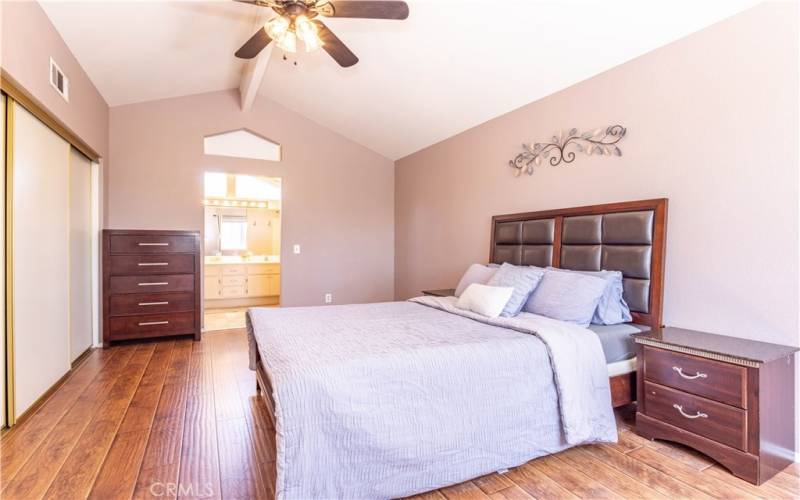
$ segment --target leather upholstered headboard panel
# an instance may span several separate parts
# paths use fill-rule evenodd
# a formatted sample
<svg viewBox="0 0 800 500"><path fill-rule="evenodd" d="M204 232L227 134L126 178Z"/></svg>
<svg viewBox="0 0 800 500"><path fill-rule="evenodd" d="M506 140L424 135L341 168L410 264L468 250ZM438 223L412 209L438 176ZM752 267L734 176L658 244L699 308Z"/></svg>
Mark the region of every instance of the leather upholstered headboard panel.
<svg viewBox="0 0 800 500"><path fill-rule="evenodd" d="M663 282L667 203L667 199L656 199L497 216L493 217L492 239L490 261L496 263L507 262L518 265L550 266L576 270L617 270L623 273L624 296L634 316L634 322L661 327L663 296Z"/></svg>

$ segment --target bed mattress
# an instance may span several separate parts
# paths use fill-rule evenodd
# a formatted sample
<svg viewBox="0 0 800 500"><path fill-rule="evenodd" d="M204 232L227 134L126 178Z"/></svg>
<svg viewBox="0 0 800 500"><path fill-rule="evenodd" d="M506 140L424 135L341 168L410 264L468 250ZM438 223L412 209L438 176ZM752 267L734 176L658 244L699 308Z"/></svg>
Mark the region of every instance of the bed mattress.
<svg viewBox="0 0 800 500"><path fill-rule="evenodd" d="M590 325L588 328L596 333L600 341L607 364L611 364L630 359L635 357L635 344L633 340L630 336L635 333L650 330L649 326L633 324L634 323L624 323L615 325Z"/></svg>

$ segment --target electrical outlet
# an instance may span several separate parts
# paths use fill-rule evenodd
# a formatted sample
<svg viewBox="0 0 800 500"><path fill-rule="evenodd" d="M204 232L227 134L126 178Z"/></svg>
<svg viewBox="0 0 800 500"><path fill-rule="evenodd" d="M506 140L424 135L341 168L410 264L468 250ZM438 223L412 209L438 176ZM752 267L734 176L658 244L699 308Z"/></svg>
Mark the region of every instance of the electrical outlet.
<svg viewBox="0 0 800 500"><path fill-rule="evenodd" d="M299 254L301 253L300 246L299 244L294 244L293 247L293 253L295 254Z"/></svg>
<svg viewBox="0 0 800 500"><path fill-rule="evenodd" d="M332 294L330 293L326 293L324 299L325 303L328 304L332 303L333 299L332 298Z"/></svg>

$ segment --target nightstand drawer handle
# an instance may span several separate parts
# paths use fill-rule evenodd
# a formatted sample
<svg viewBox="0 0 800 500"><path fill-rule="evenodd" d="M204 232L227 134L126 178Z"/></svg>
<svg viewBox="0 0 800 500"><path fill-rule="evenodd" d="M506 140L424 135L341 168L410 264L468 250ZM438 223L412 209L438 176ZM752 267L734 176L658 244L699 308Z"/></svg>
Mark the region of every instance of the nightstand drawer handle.
<svg viewBox="0 0 800 500"><path fill-rule="evenodd" d="M672 369L678 373L682 378L692 380L692 379L703 378L707 378L707 374L699 372L698 372L694 375L687 375L683 373L682 368L681 368L677 366L673 366Z"/></svg>
<svg viewBox="0 0 800 500"><path fill-rule="evenodd" d="M167 262L150 262L144 263L146 262L141 262L137 264L139 265L137 266L167 266L170 264Z"/></svg>
<svg viewBox="0 0 800 500"><path fill-rule="evenodd" d="M157 242L153 243L145 242L142 242L138 243L138 246L169 246L169 243L164 242L164 243Z"/></svg>
<svg viewBox="0 0 800 500"><path fill-rule="evenodd" d="M148 306L165 305L169 305L169 301L160 301L158 302L140 302L139 301L138 306Z"/></svg>
<svg viewBox="0 0 800 500"><path fill-rule="evenodd" d="M169 284L168 282L141 282L143 283L138 283L138 286L165 286Z"/></svg>
<svg viewBox="0 0 800 500"><path fill-rule="evenodd" d="M700 412L698 412L694 415L690 415L684 412L682 406L677 404L673 404L673 408L677 409L680 414L684 417L689 419L704 418L708 418L708 415L704 413Z"/></svg>
<svg viewBox="0 0 800 500"><path fill-rule="evenodd" d="M138 326L145 326L164 325L169 324L169 321L152 321L150 322L140 322L139 321Z"/></svg>

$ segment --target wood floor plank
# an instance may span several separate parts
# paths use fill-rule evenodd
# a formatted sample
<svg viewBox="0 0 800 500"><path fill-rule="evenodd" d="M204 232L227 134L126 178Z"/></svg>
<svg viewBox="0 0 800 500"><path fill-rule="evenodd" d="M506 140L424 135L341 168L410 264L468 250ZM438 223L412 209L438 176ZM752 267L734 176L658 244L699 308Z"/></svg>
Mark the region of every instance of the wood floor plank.
<svg viewBox="0 0 800 500"><path fill-rule="evenodd" d="M155 349L155 344L142 344L134 353L127 365L123 374L119 376L109 392L108 397L82 434L45 494L45 498L57 499L72 498L86 498L89 494L110 448L130 402L143 375Z"/></svg>
<svg viewBox="0 0 800 500"><path fill-rule="evenodd" d="M632 431L620 431L618 434L618 443L611 443L609 444L620 451L620 452L625 453L646 445L651 441L636 434Z"/></svg>
<svg viewBox="0 0 800 500"><path fill-rule="evenodd" d="M800 462L794 462L796 463L792 463L782 472L798 477L800 477Z"/></svg>
<svg viewBox="0 0 800 500"><path fill-rule="evenodd" d="M579 470L575 469L567 463L553 455L538 458L528 464L548 476L570 492L582 498L622 498L610 490L588 475Z"/></svg>
<svg viewBox="0 0 800 500"><path fill-rule="evenodd" d="M410 497L406 497L406 500L442 500L446 498L445 496L441 494L438 490L433 490L435 491L431 491L415 495Z"/></svg>
<svg viewBox="0 0 800 500"><path fill-rule="evenodd" d="M178 483L184 490L178 492L178 498L197 496L201 491L204 498L222 498L222 492L220 478L220 468L215 411L215 398L213 382L212 359L210 353L193 347L187 381L187 398L183 432L179 479Z"/></svg>
<svg viewBox="0 0 800 500"><path fill-rule="evenodd" d="M468 481L459 484L443 488L439 490L447 499L454 500L483 500L489 497L478 487L472 481Z"/></svg>
<svg viewBox="0 0 800 500"><path fill-rule="evenodd" d="M227 420L220 424L217 429L220 451L220 475L222 479L222 490L224 498L263 498L268 493L268 486L262 477L263 465L259 462L249 434L247 421L242 418L237 420Z"/></svg>
<svg viewBox="0 0 800 500"><path fill-rule="evenodd" d="M90 493L90 498L98 499L113 498L130 498L135 487L161 391L166 375L166 371L172 356L174 340L156 344L154 352L132 399L106 458Z"/></svg>
<svg viewBox="0 0 800 500"><path fill-rule="evenodd" d="M632 481L631 477L606 464L592 455L578 448L571 448L560 453L555 456L568 464L593 478L611 491L625 498L658 499L666 499L666 496L638 481Z"/></svg>
<svg viewBox="0 0 800 500"><path fill-rule="evenodd" d="M795 498L800 498L800 477L781 472L776 475L767 482L770 486L774 486L782 490L795 496Z"/></svg>
<svg viewBox="0 0 800 500"><path fill-rule="evenodd" d="M488 496L493 500L525 500L534 498L518 486L513 485L509 487L495 492Z"/></svg>
<svg viewBox="0 0 800 500"><path fill-rule="evenodd" d="M731 481L720 480L695 469L679 460L658 451L651 447L645 446L633 451L628 454L644 463L713 497L722 498L758 498L758 497L734 486Z"/></svg>
<svg viewBox="0 0 800 500"><path fill-rule="evenodd" d="M472 480L472 482L488 495L509 487L513 485L511 481L502 475L495 472L491 474L485 475Z"/></svg>
<svg viewBox="0 0 800 500"><path fill-rule="evenodd" d="M107 398L110 390L116 382L116 377L121 375L135 352L135 348L120 350L114 358L114 363L105 365L43 441L34 450L30 450L30 457L19 469L12 479L3 483L2 496L6 498L30 498L41 497L47 490L83 433Z"/></svg>
<svg viewBox="0 0 800 500"><path fill-rule="evenodd" d="M578 497L536 468L529 462L519 467L514 468L505 474L511 481L532 496L536 498L548 499L573 499Z"/></svg>
<svg viewBox="0 0 800 500"><path fill-rule="evenodd" d="M713 498L698 490L688 485L619 451L615 448L607 444L580 447L581 449L607 464L628 475L637 481L648 486L653 489L669 496L676 496L680 498L707 499Z"/></svg>
<svg viewBox="0 0 800 500"><path fill-rule="evenodd" d="M700 471L714 464L714 460L699 452L677 443L668 442L657 440L652 441L648 440L646 445L696 470Z"/></svg>
<svg viewBox="0 0 800 500"><path fill-rule="evenodd" d="M784 490L771 480L766 482L759 486L754 485L733 475L722 466L716 464L701 472L705 475L711 476L723 481L730 482L740 489L744 490L753 495L764 498L779 499L800 498L800 491L789 492Z"/></svg>
<svg viewBox="0 0 800 500"><path fill-rule="evenodd" d="M214 362L214 378L225 380L233 384L230 389L241 406L243 418L226 420L218 428L223 496L228 497L232 496L251 498L274 496L275 486L275 429L260 427L261 419L253 418L254 414L250 414L248 419L249 409L264 407L263 402L252 403L252 399L258 397L255 392L255 375L241 359L247 359L248 344L242 336L225 335L220 337L220 341L212 345L211 350Z"/></svg>
<svg viewBox="0 0 800 500"><path fill-rule="evenodd" d="M103 369L116 357L124 356L126 352L130 353L133 349L108 350L94 349L84 361L55 393L31 416L5 434L0 442L0 483L5 487L53 429L65 414L69 411L80 396Z"/></svg>
<svg viewBox="0 0 800 500"><path fill-rule="evenodd" d="M156 411L134 491L133 498L177 498L185 413L186 409L188 372L190 357L192 350L192 340L176 340L170 364L167 370L163 387Z"/></svg>
<svg viewBox="0 0 800 500"><path fill-rule="evenodd" d="M28 421L2 438L0 458L10 458L11 473L3 462L3 498L21 499L49 497L106 499L202 497L207 498L275 498L275 432L261 397L256 395L254 373L247 367L248 349L245 333L241 330L204 335L202 343L183 340L115 347L94 353ZM668 442L652 442L635 434L630 408L627 413L616 412L620 442L574 448L552 456L540 458L501 474L494 473L460 484L410 497L419 500L465 499L654 498L791 498L800 496L800 473L795 465L760 487L744 482L700 454Z"/></svg>

